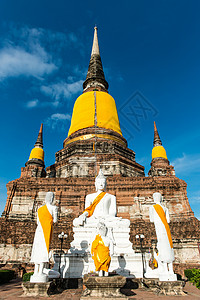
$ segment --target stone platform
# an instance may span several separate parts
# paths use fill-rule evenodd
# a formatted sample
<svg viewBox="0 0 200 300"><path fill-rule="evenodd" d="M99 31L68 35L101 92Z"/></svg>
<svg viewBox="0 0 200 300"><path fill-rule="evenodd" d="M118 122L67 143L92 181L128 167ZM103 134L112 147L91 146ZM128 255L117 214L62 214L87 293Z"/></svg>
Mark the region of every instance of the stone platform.
<svg viewBox="0 0 200 300"><path fill-rule="evenodd" d="M22 284L23 292L24 290L23 296L34 297L46 297L51 294L53 293L53 292L56 288L56 286L54 282L38 283L27 282L23 282Z"/></svg>
<svg viewBox="0 0 200 300"><path fill-rule="evenodd" d="M178 296L182 296L186 295L183 291L183 287L185 286L185 282L183 281L178 280L176 281L160 281L157 279L148 279L144 278L142 281L144 288L145 286L148 290L149 289L158 295L174 296L174 295Z"/></svg>
<svg viewBox="0 0 200 300"><path fill-rule="evenodd" d="M61 274L61 278L81 278L85 275L89 273L95 272L95 267L94 262L90 253L81 251L76 251L73 253L66 253L61 255L61 264L60 261L60 257L58 254L54 254L54 265L53 270L58 271L59 267L59 262L60 264ZM113 272L121 276L125 276L127 278L141 278L143 273L142 258L141 253L135 253L127 255L113 255L111 261L109 272ZM145 257L145 263L144 261L145 266L146 266L150 257L148 252Z"/></svg>
<svg viewBox="0 0 200 300"><path fill-rule="evenodd" d="M189 300L200 299L200 290L195 287L191 282L187 282L183 290L186 294L186 296L172 296L158 295L154 293L149 289L145 289L141 287L139 283L136 285L132 286L132 284L123 288L123 292L127 294L130 300L139 300L143 299L148 300L185 300L185 299ZM0 285L0 299L9 300L16 300L18 299L29 300L32 298L25 296L22 297L23 292L21 284L22 283L21 279L17 278L12 280L9 283ZM51 300L49 299L56 300L80 300L82 292L82 288L74 287L70 287L59 294L50 295L47 297L42 297L43 300Z"/></svg>
<svg viewBox="0 0 200 300"><path fill-rule="evenodd" d="M83 279L83 283L86 287L86 288L83 292L81 297L80 300L89 299L100 299L104 300L113 299L118 299L118 298L123 300L128 299L128 297L121 293L120 290L126 283L126 278L122 276L102 277L96 276L92 276L84 275Z"/></svg>
<svg viewBox="0 0 200 300"><path fill-rule="evenodd" d="M77 279L72 281L73 280L67 279L58 278L56 279L50 279L50 281L45 283L24 282L22 282L23 295L21 296L26 297L49 297L50 295L62 293L64 290L72 288L76 289L78 288L82 288L82 279L81 281Z"/></svg>

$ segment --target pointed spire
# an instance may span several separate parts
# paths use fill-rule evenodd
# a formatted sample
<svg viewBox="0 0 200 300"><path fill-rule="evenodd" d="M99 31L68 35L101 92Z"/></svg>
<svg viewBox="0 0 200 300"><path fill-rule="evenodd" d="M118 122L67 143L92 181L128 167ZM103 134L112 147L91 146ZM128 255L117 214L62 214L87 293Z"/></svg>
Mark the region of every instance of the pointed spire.
<svg viewBox="0 0 200 300"><path fill-rule="evenodd" d="M149 176L164 176L171 175L169 176L175 175L173 167L169 165L169 163L166 152L165 148L162 145L162 144L156 125L155 121L154 123L154 140L153 144L152 155L151 168L148 173Z"/></svg>
<svg viewBox="0 0 200 300"><path fill-rule="evenodd" d="M154 147L157 146L161 146L162 144L158 131L156 125L155 120L154 122L154 142L153 143Z"/></svg>
<svg viewBox="0 0 200 300"><path fill-rule="evenodd" d="M101 60L98 42L97 29L96 25L94 28L94 34L93 43L90 61L89 65L86 79L83 84L83 88L84 92L89 91L96 90L103 91L107 92L108 88L108 84L106 80L104 75L103 68Z"/></svg>
<svg viewBox="0 0 200 300"><path fill-rule="evenodd" d="M95 55L100 55L99 47L98 43L97 28L95 25L94 30L94 34L93 43L91 55L97 54Z"/></svg>
<svg viewBox="0 0 200 300"><path fill-rule="evenodd" d="M26 165L30 165L34 164L35 165L39 165L44 167L44 158L43 141L43 125L42 123L39 132L38 137L33 149L32 150L30 154L28 162L26 162Z"/></svg>
<svg viewBox="0 0 200 300"><path fill-rule="evenodd" d="M43 123L42 123L40 128L37 140L35 144L35 147L38 147L43 149Z"/></svg>

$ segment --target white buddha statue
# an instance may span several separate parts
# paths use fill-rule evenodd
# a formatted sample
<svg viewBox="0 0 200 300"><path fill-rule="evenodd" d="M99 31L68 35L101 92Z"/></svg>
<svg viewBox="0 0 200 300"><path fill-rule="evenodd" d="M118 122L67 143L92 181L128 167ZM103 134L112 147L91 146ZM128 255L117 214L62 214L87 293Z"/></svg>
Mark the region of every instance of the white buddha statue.
<svg viewBox="0 0 200 300"><path fill-rule="evenodd" d="M42 206L38 209L37 216L37 226L34 239L32 250L31 258L31 262L35 264L34 273L30 280L32 282L47 282L49 277L45 274L44 269L45 265L49 262L49 249L52 237L53 223L57 222L57 206L52 205L54 198L54 192L47 192L45 200L46 204Z"/></svg>
<svg viewBox="0 0 200 300"><path fill-rule="evenodd" d="M113 242L112 238L109 237L108 230L103 220L100 220L97 226L97 230L95 235L92 239L91 247L91 251L92 257L94 261L96 271L98 271L99 276L108 276L108 271L110 264L111 260L111 256L112 256L114 251Z"/></svg>
<svg viewBox="0 0 200 300"><path fill-rule="evenodd" d="M162 199L162 195L157 192L153 194L153 199L155 204L151 206L149 211L150 217L150 222L154 222L157 238L157 243L158 255L155 255L155 257L158 262L159 279L163 281L172 280L176 280L176 276L173 271L173 267L172 263L174 260L174 252L172 240L170 231L168 223L170 222L168 209L161 204Z"/></svg>
<svg viewBox="0 0 200 300"><path fill-rule="evenodd" d="M85 210L79 217L74 219L73 224L74 239L71 243L71 247L69 250L69 260L65 265L63 272L63 277L78 277L88 273L98 271L100 276L104 275L108 275L108 267L111 271L119 269L119 264L118 257L124 255L129 270L132 270L132 258L134 254L130 240L130 220L115 216L117 215L116 197L106 192L106 179L101 169L95 181L96 192L86 196L85 201ZM112 257L112 264L110 265L111 255ZM88 259L85 258L88 254Z"/></svg>
<svg viewBox="0 0 200 300"><path fill-rule="evenodd" d="M111 225L117 224L119 226L121 225L126 227L130 225L130 221L126 219L122 219L121 217L116 217L117 211L116 202L116 198L115 196L105 192L106 188L106 178L103 174L102 170L100 169L99 173L95 180L96 192L91 194L87 195L85 201L85 210L78 218L74 219L73 224L75 227L82 226L89 226L96 227L99 219L104 219L107 226L112 227Z"/></svg>

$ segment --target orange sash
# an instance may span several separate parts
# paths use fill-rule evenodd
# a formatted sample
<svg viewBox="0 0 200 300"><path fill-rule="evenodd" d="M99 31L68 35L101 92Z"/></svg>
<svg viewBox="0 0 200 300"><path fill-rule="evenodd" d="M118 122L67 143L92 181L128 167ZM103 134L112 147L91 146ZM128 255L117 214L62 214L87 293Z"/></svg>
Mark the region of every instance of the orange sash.
<svg viewBox="0 0 200 300"><path fill-rule="evenodd" d="M52 236L53 222L53 218L48 209L46 205L44 205L38 209L38 214L39 220L43 230L45 241L47 249L48 253Z"/></svg>
<svg viewBox="0 0 200 300"><path fill-rule="evenodd" d="M168 225L165 213L163 209L159 204L156 204L152 206L155 208L155 209L157 213L164 225L167 233L168 238L171 248L173 248L173 244L170 231L169 225Z"/></svg>
<svg viewBox="0 0 200 300"><path fill-rule="evenodd" d="M101 236L98 234L92 244L91 251L92 257L94 261L96 269L96 271L98 271L102 270L108 272L109 266L110 266L111 258L109 252L109 247L106 247L103 241Z"/></svg>
<svg viewBox="0 0 200 300"><path fill-rule="evenodd" d="M156 259L154 258L153 262L154 268L158 268L158 264Z"/></svg>
<svg viewBox="0 0 200 300"><path fill-rule="evenodd" d="M101 192L94 200L92 204L88 207L86 208L84 212L88 212L88 217L91 217L92 216L95 209L98 203L99 203L106 193L107 192Z"/></svg>

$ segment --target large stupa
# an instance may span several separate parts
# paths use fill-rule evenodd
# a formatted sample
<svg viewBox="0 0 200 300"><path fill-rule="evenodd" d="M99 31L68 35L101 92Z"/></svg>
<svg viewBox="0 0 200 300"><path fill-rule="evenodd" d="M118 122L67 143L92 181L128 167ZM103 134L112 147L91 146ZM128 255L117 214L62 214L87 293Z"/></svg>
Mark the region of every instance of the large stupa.
<svg viewBox="0 0 200 300"><path fill-rule="evenodd" d="M21 170L21 177L8 183L7 186L8 196L6 205L0 221L0 263L20 265L24 263L28 266L30 258L30 252L36 225L35 221L37 208L43 203L47 191L54 191L59 209L59 221L55 228L52 249L60 248L57 234L64 230L69 236L69 240L66 245L66 249L69 248L69 244L72 240L72 220L83 211L86 194L93 192L94 179L100 167L107 178L107 191L117 197L118 216L131 220L131 241L136 249L135 234L143 233L145 237L145 246L147 251L151 246L151 242L155 237L154 227L149 221L149 208L153 203L152 196L154 192L159 192L163 195L164 203L169 210L171 221L170 225L176 257L175 268L181 272L186 267L199 266L199 253L198 246L200 235L200 222L195 218L188 201L186 188L187 184L182 180L176 177L174 167L170 163L162 143L155 122L151 167L147 176L145 176L144 167L136 162L134 151L128 148L127 142L121 131L115 101L108 92L108 84L105 78L98 45L97 29L95 26L91 57L86 79L83 84L83 92L75 101L71 123L68 134L63 144L63 148L55 154L55 163L45 169L45 164L43 146L43 126L41 126L37 140L28 160Z"/></svg>
<svg viewBox="0 0 200 300"><path fill-rule="evenodd" d="M131 150L127 148L127 142L123 136L120 127L116 105L113 98L108 92L108 84L105 78L99 50L97 31L97 26L94 29L94 36L90 62L86 79L83 84L83 93L79 96L75 102L68 136L63 143L63 149L56 153L56 163L52 166L47 168L47 177L82 177L95 176L100 165L105 175L141 176L144 176L144 167L135 162L135 153Z"/></svg>

